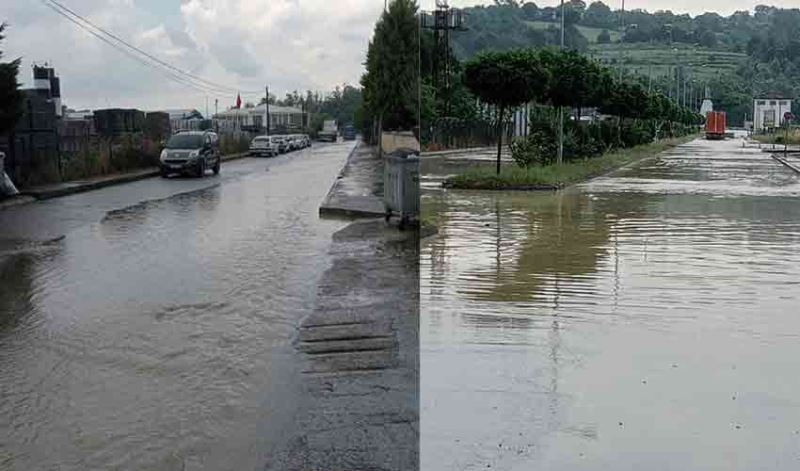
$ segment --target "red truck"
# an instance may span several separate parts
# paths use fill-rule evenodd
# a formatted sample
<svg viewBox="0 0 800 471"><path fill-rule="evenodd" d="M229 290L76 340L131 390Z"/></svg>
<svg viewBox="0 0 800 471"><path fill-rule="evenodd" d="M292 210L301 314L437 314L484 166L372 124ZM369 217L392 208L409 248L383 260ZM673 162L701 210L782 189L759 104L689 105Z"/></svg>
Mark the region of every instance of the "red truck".
<svg viewBox="0 0 800 471"><path fill-rule="evenodd" d="M721 140L725 138L726 130L726 113L719 111L711 111L707 113L705 127L706 139L711 140Z"/></svg>

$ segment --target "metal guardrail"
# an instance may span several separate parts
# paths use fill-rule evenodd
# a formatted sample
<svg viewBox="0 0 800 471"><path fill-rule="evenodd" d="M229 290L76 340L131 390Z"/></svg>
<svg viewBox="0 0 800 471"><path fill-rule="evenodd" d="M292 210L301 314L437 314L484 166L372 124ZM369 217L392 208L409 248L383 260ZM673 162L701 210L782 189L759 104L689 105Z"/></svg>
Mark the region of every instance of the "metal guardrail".
<svg viewBox="0 0 800 471"><path fill-rule="evenodd" d="M419 221L420 199L419 180L420 166L419 151L410 149L400 149L387 155L384 167L384 202L386 209L386 220L388 221L395 216L399 218L399 223L401 230L407 225L417 225Z"/></svg>

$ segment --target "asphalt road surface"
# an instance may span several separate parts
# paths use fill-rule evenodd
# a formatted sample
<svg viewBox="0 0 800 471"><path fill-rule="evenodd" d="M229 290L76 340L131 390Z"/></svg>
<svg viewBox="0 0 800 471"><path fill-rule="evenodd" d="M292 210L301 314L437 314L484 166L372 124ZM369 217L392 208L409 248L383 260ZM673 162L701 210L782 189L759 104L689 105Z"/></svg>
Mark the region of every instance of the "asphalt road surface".
<svg viewBox="0 0 800 471"><path fill-rule="evenodd" d="M317 209L353 147L353 142L323 145L271 159L248 159L224 163L219 177L150 179L0 211L0 417L0 470L57 469L61 470L112 469L183 470L258 469L277 436L294 399L290 388L283 385L284 374L293 369L291 340L300 321L314 310L317 281L330 264L331 237L347 223L319 219Z"/></svg>

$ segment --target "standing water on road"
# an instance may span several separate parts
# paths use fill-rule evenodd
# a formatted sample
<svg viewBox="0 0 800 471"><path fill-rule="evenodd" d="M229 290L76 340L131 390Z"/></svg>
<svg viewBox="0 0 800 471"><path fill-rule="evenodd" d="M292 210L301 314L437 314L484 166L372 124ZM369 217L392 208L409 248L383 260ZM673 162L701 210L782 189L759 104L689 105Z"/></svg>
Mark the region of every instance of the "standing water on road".
<svg viewBox="0 0 800 471"><path fill-rule="evenodd" d="M528 469L581 470L632 469L722 470L776 469L795 470L800 464L800 379L795 370L800 347L800 180L792 172L757 150L743 149L739 140L720 142L695 141L614 174L559 193L462 192L428 188L422 204L438 225L439 234L421 243L421 453L423 470Z"/></svg>
<svg viewBox="0 0 800 471"><path fill-rule="evenodd" d="M332 144L269 160L251 159L224 164L220 177L203 179L153 179L0 211L4 239L0 239L0 417L0 470L131 470L185 470L260 469L292 411L294 394L287 380L293 357L290 342L301 319L313 311L318 279L330 263L327 255L333 233L345 226L343 222L319 220L318 206L345 161L352 144Z"/></svg>

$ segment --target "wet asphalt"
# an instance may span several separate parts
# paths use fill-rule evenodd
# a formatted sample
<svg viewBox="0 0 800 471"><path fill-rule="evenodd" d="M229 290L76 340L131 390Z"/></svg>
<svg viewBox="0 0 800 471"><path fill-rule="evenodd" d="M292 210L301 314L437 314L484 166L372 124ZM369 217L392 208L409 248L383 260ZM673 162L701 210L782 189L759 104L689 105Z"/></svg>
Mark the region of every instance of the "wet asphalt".
<svg viewBox="0 0 800 471"><path fill-rule="evenodd" d="M292 342L300 322L316 310L318 282L334 261L330 253L333 235L348 225L342 220L320 220L317 209L352 149L353 143L326 144L272 159L248 159L224 163L220 177L163 179L155 178L0 211L0 418L0 470L58 469L63 470L112 469L183 470L261 469L295 406L292 385L285 380L299 367Z"/></svg>
<svg viewBox="0 0 800 471"><path fill-rule="evenodd" d="M800 380L795 373L800 345L800 177L757 149L743 148L741 139L718 142L697 140L603 178L557 193L465 192L439 189L442 174L426 176L423 209L439 228L439 234L422 242L420 263L421 281L421 461L423 470L530 469L578 470L635 469L664 470L792 470L800 467Z"/></svg>

